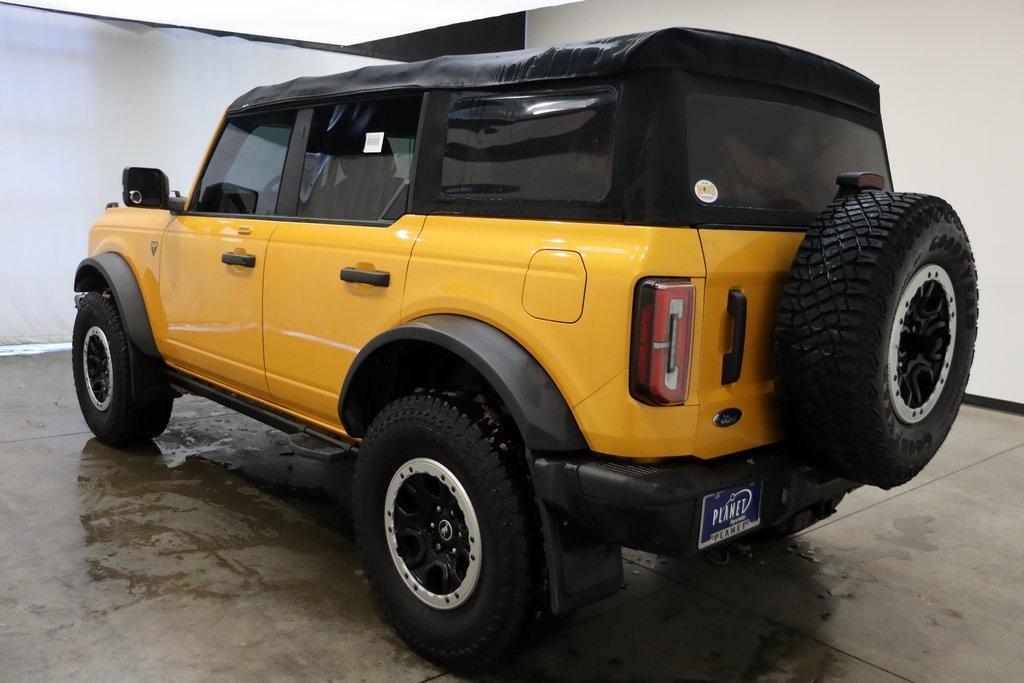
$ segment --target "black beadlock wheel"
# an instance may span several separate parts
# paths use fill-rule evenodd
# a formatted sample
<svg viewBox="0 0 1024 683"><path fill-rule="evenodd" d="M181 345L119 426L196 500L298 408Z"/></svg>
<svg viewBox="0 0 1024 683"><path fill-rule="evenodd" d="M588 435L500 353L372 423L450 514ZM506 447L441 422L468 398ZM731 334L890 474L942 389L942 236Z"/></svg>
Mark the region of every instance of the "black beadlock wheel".
<svg viewBox="0 0 1024 683"><path fill-rule="evenodd" d="M527 624L541 613L544 580L543 555L538 513L518 442L486 405L458 397L422 393L401 398L384 408L371 423L358 455L354 485L355 526L364 556L366 576L377 600L401 637L419 654L438 663L463 669L475 669L493 664L515 651Z"/></svg>
<svg viewBox="0 0 1024 683"><path fill-rule="evenodd" d="M774 338L776 392L787 437L815 465L857 482L888 488L907 482L931 460L952 426L963 397L973 359L978 313L977 275L969 243L959 217L945 201L932 196L874 190L839 194L804 236L781 296Z"/></svg>
<svg viewBox="0 0 1024 683"><path fill-rule="evenodd" d="M131 396L130 358L127 339L116 307L108 293L89 292L83 295L79 301L72 342L72 364L78 402L87 425L101 442L114 446L125 445L151 439L164 431L169 421L173 404L172 396L152 401L135 401Z"/></svg>

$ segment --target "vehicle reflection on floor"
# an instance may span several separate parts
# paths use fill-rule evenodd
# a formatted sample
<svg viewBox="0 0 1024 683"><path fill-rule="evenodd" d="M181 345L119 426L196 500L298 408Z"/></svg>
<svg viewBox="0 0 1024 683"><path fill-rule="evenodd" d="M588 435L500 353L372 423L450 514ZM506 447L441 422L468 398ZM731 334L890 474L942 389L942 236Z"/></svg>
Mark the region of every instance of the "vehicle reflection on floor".
<svg viewBox="0 0 1024 683"><path fill-rule="evenodd" d="M347 508L352 465L291 457L283 435L198 398L179 400L169 430L151 446L121 452L98 443L84 430L70 385L66 353L0 360L0 472L0 659L10 680L69 678L137 679L280 678L425 680L445 673L410 653L385 622L368 591ZM520 657L487 677L549 680L749 679L845 679L1011 677L1024 666L1015 635L1024 603L1017 587L1024 581L1024 545L1016 540L1024 513L1013 483L1024 457L1024 419L966 407L941 453L917 481L896 490L861 489L842 503L838 516L794 539L734 545L729 563L719 567L699 558L672 560L627 551L624 590L534 637Z"/></svg>

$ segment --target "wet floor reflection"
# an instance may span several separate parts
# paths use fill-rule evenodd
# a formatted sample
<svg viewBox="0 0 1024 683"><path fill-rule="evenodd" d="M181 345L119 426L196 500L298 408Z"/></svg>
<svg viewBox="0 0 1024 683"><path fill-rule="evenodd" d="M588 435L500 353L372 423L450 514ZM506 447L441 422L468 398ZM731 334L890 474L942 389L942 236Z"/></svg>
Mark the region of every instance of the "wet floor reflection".
<svg viewBox="0 0 1024 683"><path fill-rule="evenodd" d="M177 401L170 429L149 448L119 451L92 442L77 410L65 353L0 361L0 465L0 680L274 680L291 678L422 681L443 673L405 648L376 608L364 577L348 511L351 464L329 465L288 455L285 436L194 396ZM1019 530L1024 514L1017 491L1024 450L1024 418L964 407L941 453L915 483L892 491L861 489L842 503L837 520L790 542L752 544L721 568L697 558L674 560L627 552L624 591L584 609L489 678L548 680L892 680L891 671L913 680L1014 680L1024 668L1019 645L1024 574Z"/></svg>
<svg viewBox="0 0 1024 683"><path fill-rule="evenodd" d="M163 595L228 601L265 600L274 595L317 611L317 619L333 618L332 627L346 631L382 626L361 571L347 505L351 482L351 463L327 464L288 455L288 441L280 434L238 416L221 416L198 423L177 423L152 446L122 453L90 440L82 453L78 483L82 526L86 534L88 571L93 580L110 584L114 608ZM690 580L723 571L755 571L776 548L768 544L735 554L728 570L694 558L671 560L629 552L623 591L528 640L528 646L518 659L486 676L495 679L638 679L687 677L731 678L778 674L800 678L842 674L845 662L836 659L827 647L688 586ZM806 599L818 601L826 613L832 599L817 582L814 558L795 564L786 580L805 587Z"/></svg>
<svg viewBox="0 0 1024 683"><path fill-rule="evenodd" d="M114 608L162 595L231 599L286 590L290 599L345 614L346 622L355 626L373 611L361 573L360 560L349 535L335 532L334 527L344 529L344 515L334 514L335 525L312 523L308 517L283 500L268 496L215 460L222 449L224 459L246 450L245 444L235 453L224 443L214 450L215 440L206 441L197 453L182 457L164 444L182 440L183 434L174 429L157 444L125 452L111 449L91 439L82 451L78 477L80 521L86 537L88 574L96 582L113 582ZM325 492L286 487L279 476L262 484L294 497L303 496L313 508L336 508ZM279 475L289 469L281 465Z"/></svg>

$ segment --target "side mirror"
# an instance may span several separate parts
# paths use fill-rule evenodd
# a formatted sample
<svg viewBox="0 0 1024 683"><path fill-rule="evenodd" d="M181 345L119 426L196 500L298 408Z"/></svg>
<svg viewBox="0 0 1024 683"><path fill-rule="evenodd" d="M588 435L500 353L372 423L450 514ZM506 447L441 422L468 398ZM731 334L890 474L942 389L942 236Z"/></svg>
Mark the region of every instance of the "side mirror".
<svg viewBox="0 0 1024 683"><path fill-rule="evenodd" d="M123 170L122 179L123 192L122 197L125 207L155 208L166 209L169 205L169 182L167 176L160 169L136 167L128 167Z"/></svg>

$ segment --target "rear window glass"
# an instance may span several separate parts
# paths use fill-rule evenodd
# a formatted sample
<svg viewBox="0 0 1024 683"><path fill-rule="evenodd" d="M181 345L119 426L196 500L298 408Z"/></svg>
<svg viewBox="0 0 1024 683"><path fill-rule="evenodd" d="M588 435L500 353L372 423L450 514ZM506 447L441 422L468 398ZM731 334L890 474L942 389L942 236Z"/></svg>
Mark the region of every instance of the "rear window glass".
<svg viewBox="0 0 1024 683"><path fill-rule="evenodd" d="M889 177L882 136L876 131L848 120L795 106L753 99L691 93L686 100L687 136L690 188L702 202L715 206L817 212L824 208L836 193L836 175L848 171L870 171Z"/></svg>
<svg viewBox="0 0 1024 683"><path fill-rule="evenodd" d="M614 89L603 88L577 91L469 97L458 100L451 109L441 175L442 195L448 199L584 202L600 202L608 193L611 180L612 137L616 96Z"/></svg>

